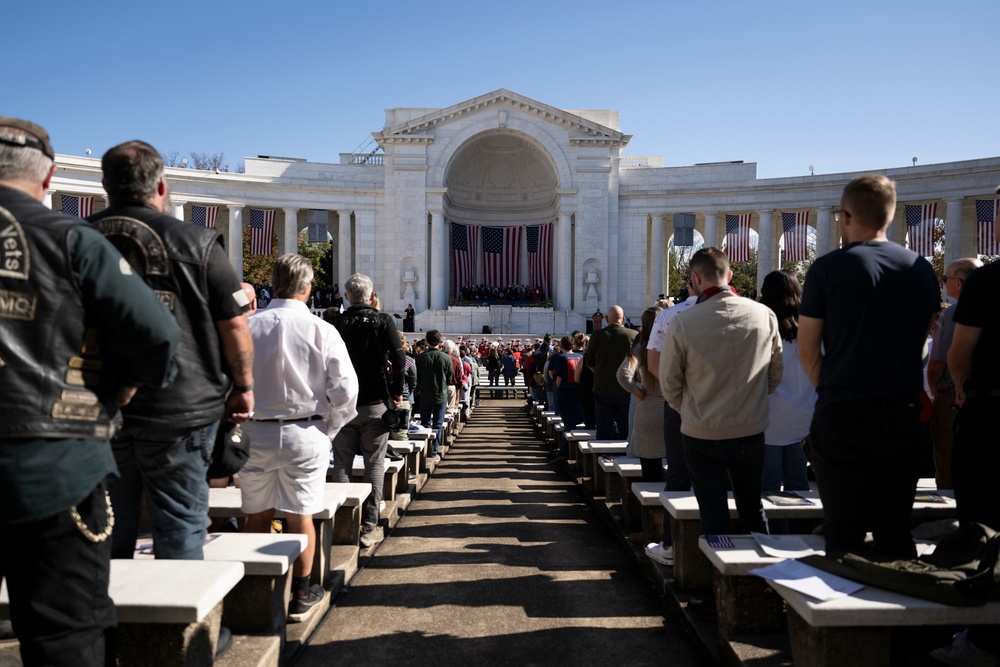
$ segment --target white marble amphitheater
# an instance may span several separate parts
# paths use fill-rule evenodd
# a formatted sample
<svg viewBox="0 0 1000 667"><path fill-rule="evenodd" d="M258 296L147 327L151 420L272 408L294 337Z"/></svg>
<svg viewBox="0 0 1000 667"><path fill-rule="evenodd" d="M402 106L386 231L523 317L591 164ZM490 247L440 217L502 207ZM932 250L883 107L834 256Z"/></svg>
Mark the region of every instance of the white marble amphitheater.
<svg viewBox="0 0 1000 667"><path fill-rule="evenodd" d="M333 274L342 282L355 271L371 274L385 310L400 313L407 303L415 305L417 329L479 333L487 325L496 333L562 332L581 328L594 309L620 303L634 319L667 285L666 249L672 237L677 214L694 213L696 230L711 244L723 245L726 214L751 214L751 228L758 233L759 279L778 266L782 211L808 211L818 255L838 246L840 235L837 211L841 189L857 172L758 180L756 163L733 162L664 167L662 157L621 156L631 137L620 130L617 111L561 110L507 90L500 90L445 108L396 108L387 110L383 129L372 134L383 152L376 154L341 154L339 165L271 157L246 158L243 174L168 168L176 217L190 220L191 206L219 206L216 226L225 236L233 265L242 271L242 242L251 209L273 209L279 254L296 249L297 235L311 221L325 221L334 246ZM550 307L450 306L453 263L449 222L486 227L552 225ZM992 199L1000 179L1000 156L982 159L881 170L898 184L899 208L891 232L893 241L904 243L903 205L937 202L938 217L946 219L946 260L976 254L976 199ZM96 211L104 202L99 159L57 155L58 170L48 202L58 206L62 194L94 197ZM528 261L520 261L520 282L528 283Z"/></svg>

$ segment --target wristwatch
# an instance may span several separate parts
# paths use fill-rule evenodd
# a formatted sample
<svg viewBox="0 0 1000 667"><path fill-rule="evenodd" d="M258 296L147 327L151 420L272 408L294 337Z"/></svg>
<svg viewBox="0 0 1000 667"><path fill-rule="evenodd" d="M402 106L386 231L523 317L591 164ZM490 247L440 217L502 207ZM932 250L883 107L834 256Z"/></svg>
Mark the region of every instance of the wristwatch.
<svg viewBox="0 0 1000 667"><path fill-rule="evenodd" d="M233 391L239 393L247 393L252 391L254 387L253 381L248 385L243 386L234 384L233 387Z"/></svg>

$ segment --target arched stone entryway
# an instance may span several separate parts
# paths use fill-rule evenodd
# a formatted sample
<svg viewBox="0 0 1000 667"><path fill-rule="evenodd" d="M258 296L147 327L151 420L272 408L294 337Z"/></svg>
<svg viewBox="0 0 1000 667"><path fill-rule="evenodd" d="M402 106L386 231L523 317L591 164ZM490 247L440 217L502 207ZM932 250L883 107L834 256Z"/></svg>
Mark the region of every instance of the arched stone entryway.
<svg viewBox="0 0 1000 667"><path fill-rule="evenodd" d="M452 236L449 278L449 299L459 297L463 286L483 284L500 288L515 284L543 287L546 299L551 299L555 273L553 269L553 224L558 216L558 172L552 157L530 137L517 132L492 130L475 135L460 146L448 163L444 176L444 216L449 225L445 228Z"/></svg>

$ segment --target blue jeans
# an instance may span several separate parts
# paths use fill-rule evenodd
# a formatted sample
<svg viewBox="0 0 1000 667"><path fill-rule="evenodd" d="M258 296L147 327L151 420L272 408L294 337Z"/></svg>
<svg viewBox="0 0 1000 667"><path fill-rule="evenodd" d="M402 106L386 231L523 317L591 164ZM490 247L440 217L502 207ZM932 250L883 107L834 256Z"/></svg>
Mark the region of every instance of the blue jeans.
<svg viewBox="0 0 1000 667"><path fill-rule="evenodd" d="M629 394L617 395L603 395L594 393L596 417L596 440L628 440Z"/></svg>
<svg viewBox="0 0 1000 667"><path fill-rule="evenodd" d="M380 506L384 494L385 460L389 437L389 428L381 421L381 416L386 410L385 404L378 404L357 406L358 416L342 428L335 437L332 444L334 466L331 476L334 483L346 483L350 481L355 456L361 453L364 463L364 482L372 484L372 490L362 508L362 532L369 532L379 524Z"/></svg>
<svg viewBox="0 0 1000 667"><path fill-rule="evenodd" d="M119 479L109 478L109 489L116 521L112 537L112 558L133 558L143 496L145 495L156 559L201 560L203 551L208 524L208 490L207 475L219 422L197 427L126 427L111 441L120 475Z"/></svg>
<svg viewBox="0 0 1000 667"><path fill-rule="evenodd" d="M807 474L807 460L802 446L798 443L783 446L771 445L766 445L764 449L764 466L762 478L762 493L769 493L781 491L806 491L810 489Z"/></svg>
<svg viewBox="0 0 1000 667"><path fill-rule="evenodd" d="M446 411L446 403L434 403L433 401L421 398L420 403L420 412L421 422L424 427L431 428L434 432L434 436L432 448L430 456L436 456L439 452L439 448L442 443L442 427Z"/></svg>
<svg viewBox="0 0 1000 667"><path fill-rule="evenodd" d="M731 533L727 496L728 484L731 482L742 532L765 532L761 501L761 479L764 456L764 435L760 434L725 440L706 440L682 435L683 444L689 472L700 511L700 522L702 534L706 535Z"/></svg>

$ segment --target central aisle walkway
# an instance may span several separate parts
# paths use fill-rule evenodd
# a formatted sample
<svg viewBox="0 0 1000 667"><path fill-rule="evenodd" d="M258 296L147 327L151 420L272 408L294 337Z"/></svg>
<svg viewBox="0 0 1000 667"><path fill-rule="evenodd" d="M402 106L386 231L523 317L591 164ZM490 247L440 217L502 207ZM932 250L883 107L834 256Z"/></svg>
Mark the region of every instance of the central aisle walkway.
<svg viewBox="0 0 1000 667"><path fill-rule="evenodd" d="M613 539L611 531L581 497L575 485L546 463L546 454L532 432L519 400L484 400L450 452L399 523L316 632L295 667L326 665L553 665L581 664L668 665L679 667L710 663L710 659L672 616L664 617L665 607L629 553Z"/></svg>

